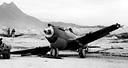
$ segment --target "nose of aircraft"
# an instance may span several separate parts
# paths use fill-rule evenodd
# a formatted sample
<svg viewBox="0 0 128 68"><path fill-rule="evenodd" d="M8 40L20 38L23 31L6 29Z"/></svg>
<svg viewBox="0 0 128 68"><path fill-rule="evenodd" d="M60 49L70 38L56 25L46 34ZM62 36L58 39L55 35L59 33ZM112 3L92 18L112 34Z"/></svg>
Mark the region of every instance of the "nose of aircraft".
<svg viewBox="0 0 128 68"><path fill-rule="evenodd" d="M52 27L47 27L49 28L44 29L44 33L46 37L52 37L52 36L54 33L54 31Z"/></svg>
<svg viewBox="0 0 128 68"><path fill-rule="evenodd" d="M44 30L44 33L48 35L52 34L51 30Z"/></svg>
<svg viewBox="0 0 128 68"><path fill-rule="evenodd" d="M52 34L51 30L49 30L48 29L47 34Z"/></svg>

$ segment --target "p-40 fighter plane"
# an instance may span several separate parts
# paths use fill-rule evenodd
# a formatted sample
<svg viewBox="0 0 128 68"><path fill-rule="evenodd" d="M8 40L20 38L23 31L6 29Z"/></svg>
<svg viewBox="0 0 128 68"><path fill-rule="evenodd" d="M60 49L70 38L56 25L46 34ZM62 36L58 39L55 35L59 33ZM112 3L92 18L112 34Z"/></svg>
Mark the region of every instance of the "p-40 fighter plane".
<svg viewBox="0 0 128 68"><path fill-rule="evenodd" d="M45 54L49 51L50 51L50 55L54 57L57 57L59 53L59 50L69 50L78 51L79 55L81 58L85 58L87 53L88 53L88 48L90 48L90 46L86 45L89 43L94 41L107 35L111 32L121 27L121 25L117 23L115 24L114 24L110 26L104 28L94 32L89 33L81 37L76 37L73 32L72 30L65 30L64 28L50 24L48 24L48 29L47 27L44 31L46 39L49 41L50 45L50 48L49 46L45 47L39 47L32 49L31 49L20 51L10 52L13 54L28 54L26 53L35 54Z"/></svg>

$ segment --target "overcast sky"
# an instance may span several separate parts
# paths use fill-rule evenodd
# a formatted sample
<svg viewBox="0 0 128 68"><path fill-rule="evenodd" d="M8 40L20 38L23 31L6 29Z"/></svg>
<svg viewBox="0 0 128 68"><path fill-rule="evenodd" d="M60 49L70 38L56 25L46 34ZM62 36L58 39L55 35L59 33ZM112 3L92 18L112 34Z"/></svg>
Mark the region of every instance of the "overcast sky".
<svg viewBox="0 0 128 68"><path fill-rule="evenodd" d="M9 3L13 1L23 12L27 14L35 17L41 20L46 19L47 19L59 22L58 21L69 23L73 23L81 25L111 25L111 24L119 22L120 24L127 25L128 27L128 0L0 0L0 4L3 4L1 3L5 2Z"/></svg>

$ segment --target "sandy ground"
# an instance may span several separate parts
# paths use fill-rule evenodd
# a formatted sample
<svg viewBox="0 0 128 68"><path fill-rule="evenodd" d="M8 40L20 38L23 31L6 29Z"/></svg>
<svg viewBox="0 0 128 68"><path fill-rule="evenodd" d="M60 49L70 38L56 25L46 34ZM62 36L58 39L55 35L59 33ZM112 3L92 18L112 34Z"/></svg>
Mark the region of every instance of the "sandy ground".
<svg viewBox="0 0 128 68"><path fill-rule="evenodd" d="M64 59L59 59L47 58L43 57L31 56L22 57L18 55L11 55L11 59L7 60L3 60L3 59L0 60L0 64L1 68L127 68L128 66L128 58L111 57L107 56L107 57L94 56L94 54L92 55L90 55L86 58L82 59L77 56L63 57L62 58Z"/></svg>
<svg viewBox="0 0 128 68"><path fill-rule="evenodd" d="M61 59L48 58L41 56L43 57L39 57L35 55L21 57L20 55L11 55L11 59L7 59L7 60L1 58L0 61L0 68L127 68L128 66L128 57L111 56L105 56L101 54L87 54L87 58L79 58L78 53L74 52L64 51L60 51L62 52L59 52L61 57L63 58ZM11 51L24 48L32 48L40 46L46 46L50 44L46 41L48 40L41 40L37 38L32 38L26 37L28 38L21 37L17 37L19 38L3 38L3 41L7 44L12 46L14 48ZM124 53L128 54L127 47L128 49L127 43L109 43L110 41L114 41L112 40L107 38L103 38L101 39L100 39L96 41L89 44L90 45L99 45L103 48L108 48L112 46L120 46L125 48L127 50L122 50L122 52L119 51L121 50L114 51L116 50L110 50L107 52L116 53L114 54L119 53Z"/></svg>

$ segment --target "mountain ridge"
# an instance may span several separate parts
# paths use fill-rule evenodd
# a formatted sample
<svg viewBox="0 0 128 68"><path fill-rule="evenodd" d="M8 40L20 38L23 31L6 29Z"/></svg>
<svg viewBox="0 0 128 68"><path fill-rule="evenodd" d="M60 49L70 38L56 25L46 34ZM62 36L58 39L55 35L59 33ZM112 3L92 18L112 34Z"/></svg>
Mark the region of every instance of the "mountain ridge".
<svg viewBox="0 0 128 68"><path fill-rule="evenodd" d="M88 28L93 28L97 26L82 26L75 24L71 23L57 22L41 22L43 21L36 18L25 13L16 6L14 2L8 3L4 2L1 6L0 4L0 28L2 28L4 26L11 28L20 29L31 29L29 28L34 29L42 29L46 28L48 23L50 23L58 26L67 27L73 27Z"/></svg>
<svg viewBox="0 0 128 68"><path fill-rule="evenodd" d="M1 6L0 4L0 27L5 26L12 28L21 29L26 29L31 28L35 29L44 28L46 27L47 22L43 22L32 16L26 14L19 9L14 3L14 2L9 3L9 4L4 2Z"/></svg>

